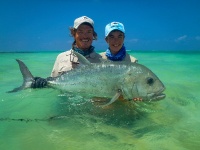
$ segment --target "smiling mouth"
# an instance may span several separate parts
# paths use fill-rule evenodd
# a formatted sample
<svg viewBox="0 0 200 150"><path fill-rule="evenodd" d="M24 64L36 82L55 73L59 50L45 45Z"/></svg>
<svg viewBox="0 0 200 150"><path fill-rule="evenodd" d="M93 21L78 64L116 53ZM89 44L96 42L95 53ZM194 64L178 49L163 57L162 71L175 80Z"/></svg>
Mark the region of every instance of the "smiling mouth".
<svg viewBox="0 0 200 150"><path fill-rule="evenodd" d="M84 40L81 41L83 42L88 42L89 40L88 39L84 39Z"/></svg>
<svg viewBox="0 0 200 150"><path fill-rule="evenodd" d="M120 44L117 44L113 45L113 47L117 47L121 45Z"/></svg>

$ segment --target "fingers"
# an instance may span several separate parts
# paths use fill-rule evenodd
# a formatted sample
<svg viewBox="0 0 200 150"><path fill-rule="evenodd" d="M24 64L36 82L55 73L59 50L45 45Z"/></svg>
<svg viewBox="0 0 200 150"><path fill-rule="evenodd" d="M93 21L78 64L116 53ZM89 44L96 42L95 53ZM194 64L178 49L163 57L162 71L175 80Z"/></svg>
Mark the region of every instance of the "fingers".
<svg viewBox="0 0 200 150"><path fill-rule="evenodd" d="M32 88L42 88L46 86L47 84L47 80L43 78L37 77L35 77L33 83L31 85Z"/></svg>

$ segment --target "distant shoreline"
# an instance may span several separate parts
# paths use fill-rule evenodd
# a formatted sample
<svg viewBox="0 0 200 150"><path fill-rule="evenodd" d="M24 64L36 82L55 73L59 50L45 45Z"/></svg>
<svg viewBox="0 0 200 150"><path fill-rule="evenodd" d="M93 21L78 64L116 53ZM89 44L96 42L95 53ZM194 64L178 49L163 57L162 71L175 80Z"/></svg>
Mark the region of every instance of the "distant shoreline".
<svg viewBox="0 0 200 150"><path fill-rule="evenodd" d="M168 50L170 51L164 50L127 50L127 52L142 53L200 53L200 50ZM66 51L64 50L59 50L55 51L57 50L54 50L50 51L7 51L9 52L4 51L0 51L0 53L60 53ZM99 52L103 52L106 50L96 50L96 52L101 53Z"/></svg>

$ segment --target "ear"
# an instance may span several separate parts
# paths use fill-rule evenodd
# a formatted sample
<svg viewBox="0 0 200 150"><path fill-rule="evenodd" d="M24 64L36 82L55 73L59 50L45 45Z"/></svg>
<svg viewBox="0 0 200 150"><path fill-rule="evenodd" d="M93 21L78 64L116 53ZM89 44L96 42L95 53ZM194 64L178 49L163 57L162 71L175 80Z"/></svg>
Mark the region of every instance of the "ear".
<svg viewBox="0 0 200 150"><path fill-rule="evenodd" d="M76 31L76 29L72 28L71 27L70 32L71 36L75 37Z"/></svg>
<svg viewBox="0 0 200 150"><path fill-rule="evenodd" d="M93 40L97 40L97 34L93 29Z"/></svg>

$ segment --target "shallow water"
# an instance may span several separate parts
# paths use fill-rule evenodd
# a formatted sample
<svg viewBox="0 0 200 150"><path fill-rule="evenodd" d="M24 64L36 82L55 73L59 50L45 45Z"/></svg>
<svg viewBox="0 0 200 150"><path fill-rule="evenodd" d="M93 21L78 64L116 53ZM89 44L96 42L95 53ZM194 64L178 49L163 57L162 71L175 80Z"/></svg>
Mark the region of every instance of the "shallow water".
<svg viewBox="0 0 200 150"><path fill-rule="evenodd" d="M55 59L58 53L0 53L1 64L0 71L0 149L30 150L35 149L63 150L69 149L80 150L84 149L109 150L113 149L118 150L124 149L131 150L145 150L143 149L154 150L161 149L170 150L174 149L179 150L200 149L200 128L199 124L200 106L200 82L199 78L200 74L200 53L156 53L128 52L139 59L139 63L146 65L149 68L162 80L166 87L165 94L168 96L163 100L156 102L149 103L133 102L124 102L118 101L108 108L101 108L97 107L88 100L82 98L77 95L64 94L54 89L29 89L14 93L5 93L22 84L22 77L18 65L14 59L17 58L23 60L27 65L34 76L48 77L50 73Z"/></svg>

